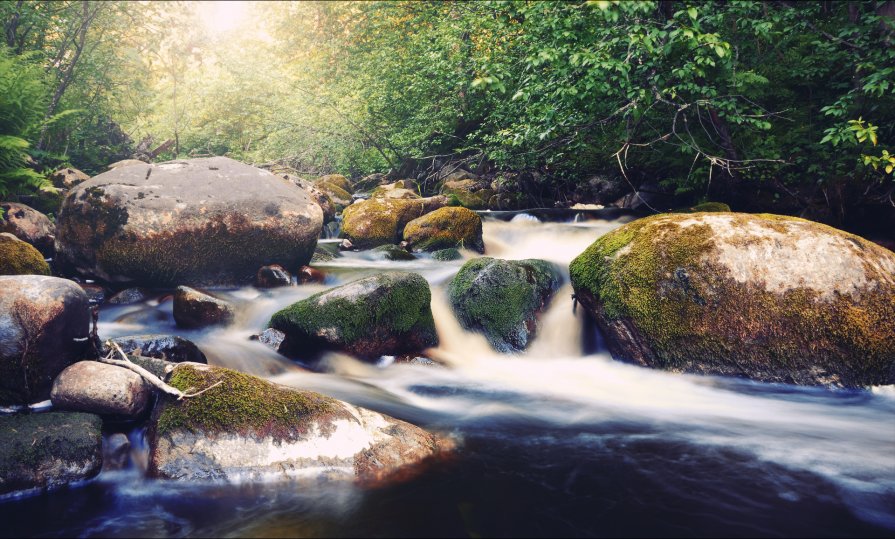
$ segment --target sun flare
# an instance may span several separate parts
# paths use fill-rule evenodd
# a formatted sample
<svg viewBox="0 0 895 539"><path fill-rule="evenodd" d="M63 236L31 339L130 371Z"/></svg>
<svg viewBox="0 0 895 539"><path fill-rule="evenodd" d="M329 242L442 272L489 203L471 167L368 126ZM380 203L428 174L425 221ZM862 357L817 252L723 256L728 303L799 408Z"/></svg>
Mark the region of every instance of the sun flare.
<svg viewBox="0 0 895 539"><path fill-rule="evenodd" d="M213 33L219 33L231 31L237 28L246 22L249 2L243 1L210 1L198 3L198 8L199 18L206 30Z"/></svg>

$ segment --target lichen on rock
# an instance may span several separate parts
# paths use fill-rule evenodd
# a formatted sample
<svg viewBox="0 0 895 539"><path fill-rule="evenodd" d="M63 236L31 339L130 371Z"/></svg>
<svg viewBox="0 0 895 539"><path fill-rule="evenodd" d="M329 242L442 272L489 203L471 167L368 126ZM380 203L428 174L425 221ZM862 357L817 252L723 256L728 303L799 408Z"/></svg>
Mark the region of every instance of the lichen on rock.
<svg viewBox="0 0 895 539"><path fill-rule="evenodd" d="M413 251L434 251L450 248L464 248L484 253L485 248L482 236L482 220L474 211L461 207L444 207L429 213L408 223L403 232L404 239Z"/></svg>

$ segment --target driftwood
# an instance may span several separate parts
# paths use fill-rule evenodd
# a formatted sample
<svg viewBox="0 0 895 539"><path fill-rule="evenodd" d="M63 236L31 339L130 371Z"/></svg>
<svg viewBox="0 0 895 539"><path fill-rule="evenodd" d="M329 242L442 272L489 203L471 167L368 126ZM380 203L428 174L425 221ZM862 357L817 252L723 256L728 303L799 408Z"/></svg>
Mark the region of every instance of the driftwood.
<svg viewBox="0 0 895 539"><path fill-rule="evenodd" d="M100 356L98 360L103 363L110 364L130 370L138 374L145 380L166 394L177 397L177 400L196 397L209 390L221 384L222 380L200 391L195 391L191 388L184 392L174 387L169 385L150 372L131 361L123 351L118 344L108 340L105 344L111 348L109 354L104 357ZM122 360L117 360L112 357L115 351L119 354Z"/></svg>

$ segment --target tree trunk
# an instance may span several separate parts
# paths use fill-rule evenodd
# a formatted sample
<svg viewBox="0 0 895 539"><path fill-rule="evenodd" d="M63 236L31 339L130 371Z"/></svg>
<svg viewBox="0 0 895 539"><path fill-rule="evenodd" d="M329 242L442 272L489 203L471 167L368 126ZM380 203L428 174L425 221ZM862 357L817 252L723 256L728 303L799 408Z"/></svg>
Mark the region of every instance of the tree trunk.
<svg viewBox="0 0 895 539"><path fill-rule="evenodd" d="M21 15L20 10L25 0L19 0L16 5L16 9L10 20L5 23L5 30L6 42L9 48L13 49L14 48L18 50L16 36L16 32L19 24L19 20Z"/></svg>

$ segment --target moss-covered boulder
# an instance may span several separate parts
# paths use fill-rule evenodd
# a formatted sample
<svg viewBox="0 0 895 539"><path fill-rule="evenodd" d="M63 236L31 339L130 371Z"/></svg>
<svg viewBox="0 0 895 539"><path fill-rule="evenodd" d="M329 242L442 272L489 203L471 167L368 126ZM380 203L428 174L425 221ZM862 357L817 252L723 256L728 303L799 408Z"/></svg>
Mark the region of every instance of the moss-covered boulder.
<svg viewBox="0 0 895 539"><path fill-rule="evenodd" d="M459 250L456 248L449 248L437 250L431 253L432 259L440 261L453 261L462 259L463 257Z"/></svg>
<svg viewBox="0 0 895 539"><path fill-rule="evenodd" d="M331 174L322 176L316 179L314 183L321 184L326 183L337 187L350 195L354 193L354 188L351 182L345 176L338 174Z"/></svg>
<svg viewBox="0 0 895 539"><path fill-rule="evenodd" d="M447 205L447 198L440 196L415 199L385 199L373 198L357 202L346 208L343 214L341 237L349 239L355 248L366 249L385 244L396 244L400 242L405 227L410 221Z"/></svg>
<svg viewBox="0 0 895 539"><path fill-rule="evenodd" d="M601 237L570 264L570 274L577 298L596 318L615 357L646 366L674 371L741 376L758 380L802 384L857 386L895 383L895 254L858 237L817 223L789 217L727 213L663 214L635 221Z"/></svg>
<svg viewBox="0 0 895 539"><path fill-rule="evenodd" d="M338 350L366 359L375 359L383 355L396 355L414 353L436 345L438 341L430 305L431 295L428 283L422 276L412 273L389 273L371 276L314 295L274 314L268 326L286 333L286 337L280 348L288 354L307 357L323 350Z"/></svg>
<svg viewBox="0 0 895 539"><path fill-rule="evenodd" d="M484 253L485 248L482 235L482 220L474 211L461 207L444 207L427 214L408 223L403 232L404 240L413 251L435 251L448 248L464 248Z"/></svg>
<svg viewBox="0 0 895 539"><path fill-rule="evenodd" d="M407 261L416 260L416 257L411 253L396 245L387 244L377 247L371 250L370 253L375 259L394 261Z"/></svg>
<svg viewBox="0 0 895 539"><path fill-rule="evenodd" d="M491 198L498 193L490 188L489 182L483 182L471 179L462 179L453 181L446 181L441 188L441 194L446 196L455 198L461 206L474 210L487 209Z"/></svg>
<svg viewBox="0 0 895 539"><path fill-rule="evenodd" d="M5 416L0 416L0 494L32 489L51 489L97 476L102 466L102 421L98 416L84 413L52 413Z"/></svg>
<svg viewBox="0 0 895 539"><path fill-rule="evenodd" d="M561 276L553 265L546 261L533 259L514 261L483 257L468 261L450 283L448 289L449 300L460 324L466 329L484 334L494 349L506 353L524 350L536 333L538 316L547 306L561 283Z"/></svg>
<svg viewBox="0 0 895 539"><path fill-rule="evenodd" d="M251 283L258 268L272 263L294 268L309 262L322 228L322 211L303 189L268 172L222 157L123 166L99 175L77 186L67 195L57 222L57 261L64 271L92 276L108 282L164 286Z"/></svg>
<svg viewBox="0 0 895 539"><path fill-rule="evenodd" d="M89 303L86 293L73 281L46 276L23 275L19 276L0 276L0 405L27 404L48 399L53 379L67 366L83 358L87 351L87 341L90 319Z"/></svg>
<svg viewBox="0 0 895 539"><path fill-rule="evenodd" d="M186 363L178 365L168 376L168 383L184 391L211 388L200 396L181 400L163 398L154 413L149 434L150 456L149 470L153 476L178 480L228 480L233 481L315 479L381 480L398 470L417 464L437 452L437 439L415 426L316 393L289 388L232 370Z"/></svg>
<svg viewBox="0 0 895 539"><path fill-rule="evenodd" d="M0 275L50 275L50 269L42 254L32 245L8 233L0 233Z"/></svg>
<svg viewBox="0 0 895 539"><path fill-rule="evenodd" d="M56 231L55 226L46 215L23 204L4 202L0 204L0 233L7 232L30 244L40 251L45 257L52 257L54 253L54 244Z"/></svg>
<svg viewBox="0 0 895 539"><path fill-rule="evenodd" d="M371 192L371 197L376 198L416 199L421 198L418 192L418 188L415 183L409 180L399 180L395 182L377 187Z"/></svg>

